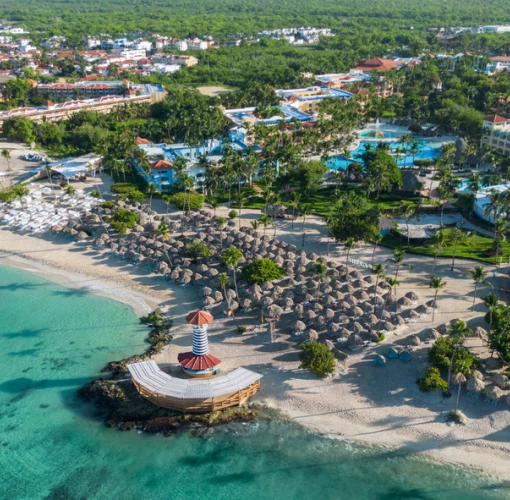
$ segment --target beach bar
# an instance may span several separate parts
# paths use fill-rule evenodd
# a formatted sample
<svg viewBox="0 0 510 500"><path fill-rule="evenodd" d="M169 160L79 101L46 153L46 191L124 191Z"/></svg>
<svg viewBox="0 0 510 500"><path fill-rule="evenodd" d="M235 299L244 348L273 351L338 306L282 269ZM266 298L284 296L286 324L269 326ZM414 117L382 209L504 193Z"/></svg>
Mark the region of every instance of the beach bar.
<svg viewBox="0 0 510 500"><path fill-rule="evenodd" d="M133 381L139 393L154 404L158 406L187 413L205 413L243 404L260 389L260 383L261 375L241 367L224 376L220 376L205 380L187 380L174 377L162 371L155 361L151 360L127 365Z"/></svg>

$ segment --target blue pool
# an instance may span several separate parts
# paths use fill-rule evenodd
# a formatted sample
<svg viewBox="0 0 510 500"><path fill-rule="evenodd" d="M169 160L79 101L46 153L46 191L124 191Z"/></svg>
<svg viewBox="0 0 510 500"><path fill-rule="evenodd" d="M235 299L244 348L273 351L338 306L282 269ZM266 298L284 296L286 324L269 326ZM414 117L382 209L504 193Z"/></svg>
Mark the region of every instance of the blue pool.
<svg viewBox="0 0 510 500"><path fill-rule="evenodd" d="M365 141L360 141L360 145L350 153L350 159L342 155L331 157L327 163L328 167L333 170L346 169L351 163L358 162L362 163L360 158L365 149L365 145L370 144L376 146L376 141ZM433 160L440 156L440 148L436 148L429 146L425 143L418 141L420 144L420 149L418 153L414 155L414 160L424 160L428 159ZM410 154L406 154L394 159L400 167L410 167L413 163L413 156ZM395 151L399 146L402 147L402 144L397 141L390 141L386 143L389 144L391 149L390 153L394 155Z"/></svg>

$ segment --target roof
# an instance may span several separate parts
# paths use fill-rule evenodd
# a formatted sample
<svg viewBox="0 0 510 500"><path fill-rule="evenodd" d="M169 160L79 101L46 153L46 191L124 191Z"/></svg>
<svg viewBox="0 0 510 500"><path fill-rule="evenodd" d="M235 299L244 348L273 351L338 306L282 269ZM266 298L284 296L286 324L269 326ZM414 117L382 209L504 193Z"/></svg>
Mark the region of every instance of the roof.
<svg viewBox="0 0 510 500"><path fill-rule="evenodd" d="M151 164L151 170L166 170L172 168L173 168L173 164L171 162L164 160L159 160L153 164Z"/></svg>
<svg viewBox="0 0 510 500"><path fill-rule="evenodd" d="M508 119L496 114L484 118L485 123L486 122L495 123L505 123L509 120Z"/></svg>
<svg viewBox="0 0 510 500"><path fill-rule="evenodd" d="M210 323L214 318L210 313L205 311L198 310L193 312L192 312L187 315L186 320L189 324L196 325L204 325Z"/></svg>
<svg viewBox="0 0 510 500"><path fill-rule="evenodd" d="M395 68L399 66L398 64L391 60L386 60L378 57L362 61L360 61L355 69L363 71L388 71Z"/></svg>
<svg viewBox="0 0 510 500"><path fill-rule="evenodd" d="M153 360L126 365L133 379L151 393L179 399L201 399L203 400L226 395L234 392L241 391L262 378L262 375L243 368L238 368L224 376L216 377L206 380L186 380L173 377L163 372Z"/></svg>
<svg viewBox="0 0 510 500"><path fill-rule="evenodd" d="M217 366L221 363L221 360L210 354L200 356L194 355L191 351L186 353L180 353L178 356L178 360L180 365L188 370L199 371L205 370L213 368Z"/></svg>
<svg viewBox="0 0 510 500"><path fill-rule="evenodd" d="M136 139L137 144L150 144L150 141L144 138L138 137Z"/></svg>

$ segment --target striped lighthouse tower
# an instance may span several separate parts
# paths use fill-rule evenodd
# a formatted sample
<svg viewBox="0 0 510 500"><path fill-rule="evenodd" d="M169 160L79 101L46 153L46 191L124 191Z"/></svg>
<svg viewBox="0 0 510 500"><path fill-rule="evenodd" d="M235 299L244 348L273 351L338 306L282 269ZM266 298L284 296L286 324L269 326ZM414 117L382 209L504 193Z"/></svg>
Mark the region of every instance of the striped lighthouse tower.
<svg viewBox="0 0 510 500"><path fill-rule="evenodd" d="M193 325L192 328L193 333L192 346L192 353L196 356L204 356L209 354L209 348L207 328L207 324L202 325Z"/></svg>
<svg viewBox="0 0 510 500"><path fill-rule="evenodd" d="M207 325L214 319L209 312L199 310L190 313L186 318L187 322L192 325L192 352L178 354L178 360L182 370L191 377L209 377L218 373L218 366L221 362L221 360L210 354L208 339Z"/></svg>

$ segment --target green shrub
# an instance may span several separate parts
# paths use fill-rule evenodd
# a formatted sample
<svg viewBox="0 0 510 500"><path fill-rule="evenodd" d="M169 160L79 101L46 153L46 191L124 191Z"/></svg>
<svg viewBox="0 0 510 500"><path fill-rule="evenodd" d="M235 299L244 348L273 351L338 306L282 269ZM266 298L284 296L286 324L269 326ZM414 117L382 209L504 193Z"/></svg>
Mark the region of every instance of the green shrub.
<svg viewBox="0 0 510 500"><path fill-rule="evenodd" d="M417 379L416 382L421 392L429 392L437 390L446 391L448 387L447 383L441 376L439 370L435 367L430 367L427 371L424 376Z"/></svg>
<svg viewBox="0 0 510 500"><path fill-rule="evenodd" d="M379 333L378 336L377 342L379 343L384 341L386 337L384 333Z"/></svg>
<svg viewBox="0 0 510 500"><path fill-rule="evenodd" d="M114 203L110 201L106 201L99 205L103 208L108 209L113 209L115 207L115 203Z"/></svg>
<svg viewBox="0 0 510 500"><path fill-rule="evenodd" d="M137 202L141 203L145 201L146 199L146 195L142 192L136 189L133 189L126 194L126 196L129 202L133 203Z"/></svg>
<svg viewBox="0 0 510 500"><path fill-rule="evenodd" d="M434 367L444 371L449 369L454 347L456 340L448 337L443 337L436 340L432 348L429 349L428 354L428 360ZM458 371L455 367L461 367L470 369L476 367L479 363L478 358L465 347L460 346L456 350L453 362L453 370Z"/></svg>
<svg viewBox="0 0 510 500"><path fill-rule="evenodd" d="M231 210L228 215L230 219L234 219L238 217L239 215L239 213L235 210Z"/></svg>
<svg viewBox="0 0 510 500"><path fill-rule="evenodd" d="M316 342L309 342L303 344L300 346L302 350L299 355L300 363L300 368L308 370L317 377L322 379L334 372L336 366L334 354L323 344Z"/></svg>
<svg viewBox="0 0 510 500"><path fill-rule="evenodd" d="M201 258L207 258L212 256L212 251L205 243L201 242L196 242L192 243L189 243L185 245L184 251L184 255L196 261Z"/></svg>
<svg viewBox="0 0 510 500"><path fill-rule="evenodd" d="M120 236L124 235L127 231L128 228L133 228L137 224L139 220L139 216L137 214L126 209L120 208L116 214L111 217L110 222L111 226L117 231Z"/></svg>
<svg viewBox="0 0 510 500"><path fill-rule="evenodd" d="M205 198L203 195L196 193L191 193L191 195L187 193L182 192L172 195L169 199L169 203L175 205L177 208L182 210L184 203L184 196L186 196L186 209L189 205L190 210L198 210L202 208Z"/></svg>
<svg viewBox="0 0 510 500"><path fill-rule="evenodd" d="M286 275L286 271L279 266L273 261L267 258L263 258L255 260L243 267L241 275L245 281L254 284L260 284L266 281L272 281L281 278Z"/></svg>
<svg viewBox="0 0 510 500"><path fill-rule="evenodd" d="M116 183L111 186L110 190L112 193L121 194L127 194L132 191L137 190L139 190L139 186L135 184L125 182L127 183Z"/></svg>

